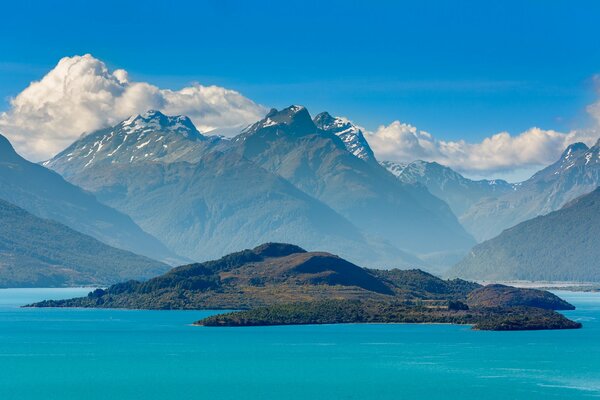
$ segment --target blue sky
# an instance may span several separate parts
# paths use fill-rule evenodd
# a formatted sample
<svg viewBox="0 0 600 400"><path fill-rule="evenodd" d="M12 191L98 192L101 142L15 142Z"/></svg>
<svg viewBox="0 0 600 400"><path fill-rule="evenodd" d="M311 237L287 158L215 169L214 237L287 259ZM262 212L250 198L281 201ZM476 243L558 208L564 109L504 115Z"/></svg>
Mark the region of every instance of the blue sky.
<svg viewBox="0 0 600 400"><path fill-rule="evenodd" d="M566 1L442 2L312 1L292 2L237 2L220 0L201 2L127 2L103 1L92 7L79 2L4 2L4 15L12 15L0 25L0 51L0 96L5 100L39 78L63 56L90 53L115 67L126 68L133 77L176 88L192 81L234 88L261 104L279 106L300 102L315 110L327 109L350 117L372 127L398 118L450 138L484 136L501 130L520 131L534 125L546 128L567 129L589 122L583 110L594 98L591 76L600 72L600 43L597 26L600 15L600 2L578 2L577 7Z"/></svg>
<svg viewBox="0 0 600 400"><path fill-rule="evenodd" d="M426 1L412 2L362 1L240 2L221 0L200 2L104 1L93 4L75 1L36 2L32 1L4 2L0 32L0 110L8 109L8 100L54 67L61 57L89 53L107 63L110 68L126 68L131 78L170 88L180 88L194 81L235 89L256 102L268 106L282 107L293 103L306 105L313 113L323 110L349 117L369 129L398 120L411 123L446 140L477 140L503 130L518 133L533 126L564 131L588 126L593 122L584 109L597 98L592 77L600 71L600 43L597 26L600 19L600 2L534 1L483 2L479 1Z"/></svg>

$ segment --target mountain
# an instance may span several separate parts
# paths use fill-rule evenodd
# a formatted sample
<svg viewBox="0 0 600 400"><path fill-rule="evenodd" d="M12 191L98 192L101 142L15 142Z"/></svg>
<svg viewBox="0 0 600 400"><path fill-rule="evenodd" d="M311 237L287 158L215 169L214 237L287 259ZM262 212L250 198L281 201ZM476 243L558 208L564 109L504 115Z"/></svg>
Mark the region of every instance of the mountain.
<svg viewBox="0 0 600 400"><path fill-rule="evenodd" d="M346 119L338 117L332 117L328 112L322 112L315 117L313 121L318 128L323 131L334 134L340 138L349 152L359 158L368 162L376 162L376 160L373 152L365 138L362 130Z"/></svg>
<svg viewBox="0 0 600 400"><path fill-rule="evenodd" d="M513 185L503 180L473 180L466 178L452 169L435 162L429 162L418 160L413 162L405 164L389 161L384 161L380 164L403 182L410 184L420 184L424 186L434 195L445 201L459 218L468 208L485 198L493 198L513 190Z"/></svg>
<svg viewBox="0 0 600 400"><path fill-rule="evenodd" d="M589 148L584 143L576 143L569 146L557 162L538 172L526 181L514 185L514 190L505 193L495 198L484 199L470 207L461 217L461 221L466 228L470 232L480 241L494 237L505 229L524 221L559 209L568 202L582 195L590 192L600 185L600 139L593 147Z"/></svg>
<svg viewBox="0 0 600 400"><path fill-rule="evenodd" d="M170 268L168 265L122 250L111 247L89 236L82 234L54 221L39 218L16 206L0 199L0 287L46 287L88 285L105 285L129 279L146 279L165 272Z"/></svg>
<svg viewBox="0 0 600 400"><path fill-rule="evenodd" d="M273 110L262 120L252 125L232 140L232 147L241 154L266 169L288 180L301 190L326 204L364 231L373 236L384 238L400 249L413 253L422 254L454 252L466 249L474 243L472 237L466 233L446 204L422 187L402 183L376 162L367 162L349 151L344 142L333 129L323 130L317 126L303 106L292 106L280 111ZM327 115L322 114L316 120L324 128L336 126Z"/></svg>
<svg viewBox="0 0 600 400"><path fill-rule="evenodd" d="M93 132L82 137L52 159L43 163L43 165L56 171L68 179L74 174L86 169L91 169L101 166L121 164L134 164L152 161L172 162L179 161L196 162L211 149L219 147L222 138L215 136L204 136L199 132L188 117L182 116L167 116L157 111L152 110L143 114L133 116L115 126Z"/></svg>
<svg viewBox="0 0 600 400"><path fill-rule="evenodd" d="M45 164L58 170L74 183L92 192L103 202L129 215L145 230L158 238L179 254L200 261L221 256L242 246L253 246L268 241L292 241L308 248L323 248L336 253L344 253L354 261L376 266L394 266L423 265L422 261L380 240L373 240L366 236L353 224L326 205L303 192L281 177L264 169L237 153L227 150L227 140L204 138L184 116L168 117L156 111L132 118L111 128L89 134L74 143L66 150ZM145 148L149 157L141 157L138 147L146 143ZM147 147L154 143L162 143L156 152ZM102 146L91 146L96 151L89 154L90 144L101 142Z"/></svg>
<svg viewBox="0 0 600 400"><path fill-rule="evenodd" d="M556 281L587 281L600 282L600 247L597 242L600 235L600 188L566 204L562 209L521 223L503 232L498 236L474 247L470 254L452 269L451 275L480 280L533 280Z"/></svg>
<svg viewBox="0 0 600 400"><path fill-rule="evenodd" d="M572 306L547 292L530 289L495 287L482 291L480 285L460 280L443 280L418 270L400 271L368 270L327 252L308 252L297 246L283 243L267 243L257 247L228 255L217 260L175 268L163 275L144 282L129 281L91 292L85 297L56 301L50 300L30 305L36 307L71 307L161 309L225 309L250 310L212 316L195 324L207 326L254 326L298 324L427 322L469 324L476 329L501 330L546 329L580 329L581 324L569 320L553 309L572 309ZM467 300L473 303L473 307L466 305ZM479 293L473 299L470 293Z"/></svg>
<svg viewBox="0 0 600 400"><path fill-rule="evenodd" d="M58 174L40 165L29 162L18 155L6 138L0 135L0 198L26 210L39 217L57 221L75 230L95 238L109 245L169 263L182 262L180 257L167 249L161 242L144 231L127 216L101 203L92 195L66 181Z"/></svg>

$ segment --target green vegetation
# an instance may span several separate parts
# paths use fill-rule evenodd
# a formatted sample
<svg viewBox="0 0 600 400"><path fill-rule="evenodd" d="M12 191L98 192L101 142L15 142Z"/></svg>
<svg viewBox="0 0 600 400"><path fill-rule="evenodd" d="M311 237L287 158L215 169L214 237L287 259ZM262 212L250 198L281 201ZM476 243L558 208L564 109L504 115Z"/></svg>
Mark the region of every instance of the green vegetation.
<svg viewBox="0 0 600 400"><path fill-rule="evenodd" d="M134 278L145 278L166 271L169 267L165 264L122 250L111 247L93 238L75 231L57 222L39 218L16 206L4 201L0 200L0 287L48 287L98 284L109 284L120 280Z"/></svg>
<svg viewBox="0 0 600 400"><path fill-rule="evenodd" d="M519 224L505 231L495 238L475 246L469 254L451 270L451 276L459 276L467 279L488 280L522 280L600 282L600 247L597 242L600 235L600 188L593 192L581 197L566 205L560 210Z"/></svg>
<svg viewBox="0 0 600 400"><path fill-rule="evenodd" d="M529 307L487 308L452 310L447 307L408 306L401 303L391 303L329 300L329 301L282 304L245 311L234 312L212 316L196 322L197 325L210 326L229 326L229 327L283 325L356 323L445 323L473 325L473 329L484 330L527 330L550 329L573 329L580 328L581 324L569 320L555 311Z"/></svg>

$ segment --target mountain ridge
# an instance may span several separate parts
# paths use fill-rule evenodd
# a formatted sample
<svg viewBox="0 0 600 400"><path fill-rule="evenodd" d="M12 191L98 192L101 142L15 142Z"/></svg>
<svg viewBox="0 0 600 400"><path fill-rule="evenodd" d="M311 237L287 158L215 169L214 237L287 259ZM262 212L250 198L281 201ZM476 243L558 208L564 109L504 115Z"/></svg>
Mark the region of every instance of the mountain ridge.
<svg viewBox="0 0 600 400"><path fill-rule="evenodd" d="M87 157L86 145L96 143L109 132L118 132L113 148L123 143L122 125L132 126L140 117L133 117L115 126L85 136L47 164L56 168L74 183L92 192L103 202L130 216L143 228L161 240L178 253L195 260L201 261L230 252L242 244L250 246L267 241L292 241L309 248L321 247L334 252L347 254L353 260L395 266L424 265L423 261L382 241L366 237L349 221L324 204L298 189L285 179L264 169L225 146L230 142L219 140L216 146L204 147L212 139L197 139L187 148L188 139L184 138L178 148L169 147L158 157L148 157L132 160L128 146L119 148L123 155L120 162L114 162L105 156L110 153L107 143L99 152L93 167L84 167L90 156L77 161L64 158L76 148L84 151L79 153ZM129 145L136 152L136 143L164 137L169 128L163 124L157 132L145 127L134 131L139 135ZM177 123L180 117L168 117L160 115L163 120ZM291 114L287 116L272 116L276 119L292 118ZM194 147L196 142L201 142L200 147ZM153 113L155 119L159 114Z"/></svg>

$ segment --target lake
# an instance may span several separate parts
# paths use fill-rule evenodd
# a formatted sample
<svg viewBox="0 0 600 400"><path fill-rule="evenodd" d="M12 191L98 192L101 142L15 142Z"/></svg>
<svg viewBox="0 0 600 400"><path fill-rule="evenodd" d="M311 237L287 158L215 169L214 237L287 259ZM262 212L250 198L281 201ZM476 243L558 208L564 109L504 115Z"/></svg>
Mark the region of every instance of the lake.
<svg viewBox="0 0 600 400"><path fill-rule="evenodd" d="M193 327L190 323L214 312L204 311L147 311L68 309L22 309L20 305L48 298L58 299L83 295L90 289L0 289L0 400L77 399L330 399L584 399L600 397L600 294L556 292L579 308L564 314L585 324L581 330L523 332L473 332L467 326L395 324L222 328Z"/></svg>

